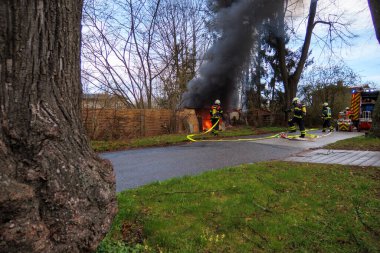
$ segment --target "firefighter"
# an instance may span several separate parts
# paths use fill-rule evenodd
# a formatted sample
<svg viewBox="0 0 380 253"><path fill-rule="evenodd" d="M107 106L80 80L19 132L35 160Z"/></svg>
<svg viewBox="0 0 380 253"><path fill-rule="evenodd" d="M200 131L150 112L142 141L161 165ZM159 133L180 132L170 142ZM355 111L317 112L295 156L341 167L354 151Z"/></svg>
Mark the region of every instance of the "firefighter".
<svg viewBox="0 0 380 253"><path fill-rule="evenodd" d="M211 107L210 111L211 121L212 126L216 125L215 126L212 131L213 134L216 135L218 134L219 126L219 122L217 125L218 120L222 119L223 111L220 104L221 104L220 100L218 99L216 99L214 103Z"/></svg>
<svg viewBox="0 0 380 253"><path fill-rule="evenodd" d="M351 119L352 115L352 112L351 112L349 107L346 107L344 112L345 118L346 120Z"/></svg>
<svg viewBox="0 0 380 253"><path fill-rule="evenodd" d="M293 118L288 121L289 131L290 132L296 132L296 128L295 123L298 124L301 133L300 137L303 138L305 137L305 132L306 134L304 123L304 118L306 115L306 106L300 102L299 98L295 97L292 101L292 109L286 111L288 112L293 111Z"/></svg>
<svg viewBox="0 0 380 253"><path fill-rule="evenodd" d="M322 113L323 125L322 132L326 132L326 128L329 128L330 133L331 132L333 131L333 127L331 125L331 108L329 107L327 102L326 101L323 105L322 109Z"/></svg>

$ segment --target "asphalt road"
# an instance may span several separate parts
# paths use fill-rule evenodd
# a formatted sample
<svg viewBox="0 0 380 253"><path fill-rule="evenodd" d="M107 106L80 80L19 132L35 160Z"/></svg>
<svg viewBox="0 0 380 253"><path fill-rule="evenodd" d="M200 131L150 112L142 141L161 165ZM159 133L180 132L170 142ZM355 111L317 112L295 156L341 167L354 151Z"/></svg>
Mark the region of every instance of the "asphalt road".
<svg viewBox="0 0 380 253"><path fill-rule="evenodd" d="M110 160L113 164L116 176L116 188L117 192L127 189L133 188L156 181L161 181L171 178L198 174L204 171L242 164L262 161L275 160L281 160L311 148L317 148L327 144L338 140L352 137L358 135L357 133L333 133L332 135L317 139L316 141L293 141L280 138L256 141L224 142L202 142L188 143L180 145L167 147L149 148L116 152L102 153L101 157Z"/></svg>

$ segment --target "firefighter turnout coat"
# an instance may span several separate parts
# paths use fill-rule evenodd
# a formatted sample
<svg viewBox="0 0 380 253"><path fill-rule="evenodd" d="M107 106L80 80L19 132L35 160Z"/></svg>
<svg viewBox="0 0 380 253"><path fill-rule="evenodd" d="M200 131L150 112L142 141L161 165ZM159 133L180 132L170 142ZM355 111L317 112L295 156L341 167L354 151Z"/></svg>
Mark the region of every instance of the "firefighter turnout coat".
<svg viewBox="0 0 380 253"><path fill-rule="evenodd" d="M293 111L293 118L288 121L289 131L291 132L295 132L296 130L295 124L298 124L301 134L300 138L301 137L305 137L305 132L306 134L304 123L304 118L306 115L306 107L304 104L300 103L294 103L292 108L291 111Z"/></svg>
<svg viewBox="0 0 380 253"><path fill-rule="evenodd" d="M216 123L222 118L223 112L221 106L218 104L213 104L210 109L210 117L212 126L214 126L212 133L213 132L215 135L219 129L219 124Z"/></svg>

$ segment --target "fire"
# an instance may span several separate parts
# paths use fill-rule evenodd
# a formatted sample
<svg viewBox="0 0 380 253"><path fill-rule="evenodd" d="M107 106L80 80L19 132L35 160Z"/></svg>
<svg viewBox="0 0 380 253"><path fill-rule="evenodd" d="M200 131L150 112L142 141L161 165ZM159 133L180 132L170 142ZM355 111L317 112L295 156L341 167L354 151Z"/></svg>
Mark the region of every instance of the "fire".
<svg viewBox="0 0 380 253"><path fill-rule="evenodd" d="M211 122L210 117L208 119L204 118L202 120L202 127L203 131L205 131L211 128L212 126Z"/></svg>
<svg viewBox="0 0 380 253"><path fill-rule="evenodd" d="M211 118L210 113L208 108L205 108L201 109L196 109L196 114L197 114L199 119L202 119L198 121L202 124L201 129L203 131L204 131L208 130L212 128ZM220 120L220 124L222 121L223 120Z"/></svg>

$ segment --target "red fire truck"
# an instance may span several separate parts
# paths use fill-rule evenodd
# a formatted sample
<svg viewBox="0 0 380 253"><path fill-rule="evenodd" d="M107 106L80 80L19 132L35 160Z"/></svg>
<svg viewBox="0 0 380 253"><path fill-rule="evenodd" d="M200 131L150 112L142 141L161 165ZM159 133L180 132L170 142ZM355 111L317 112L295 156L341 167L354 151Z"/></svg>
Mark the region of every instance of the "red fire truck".
<svg viewBox="0 0 380 253"><path fill-rule="evenodd" d="M358 87L354 87L351 92L351 114L350 118L354 126L356 127L357 131L366 130L370 130L372 123L372 116L376 101L379 95L379 91L374 89L368 88Z"/></svg>

